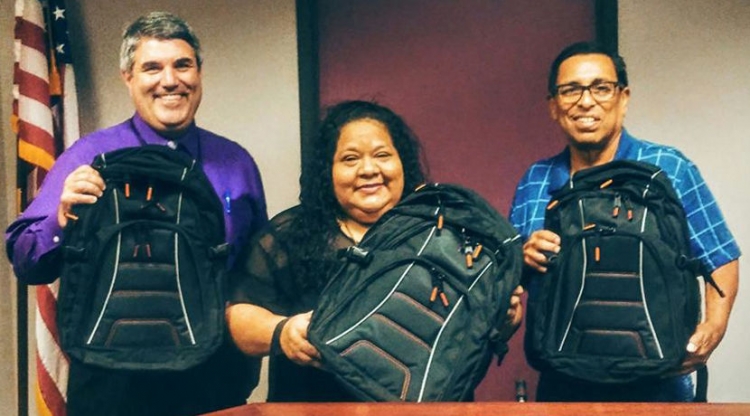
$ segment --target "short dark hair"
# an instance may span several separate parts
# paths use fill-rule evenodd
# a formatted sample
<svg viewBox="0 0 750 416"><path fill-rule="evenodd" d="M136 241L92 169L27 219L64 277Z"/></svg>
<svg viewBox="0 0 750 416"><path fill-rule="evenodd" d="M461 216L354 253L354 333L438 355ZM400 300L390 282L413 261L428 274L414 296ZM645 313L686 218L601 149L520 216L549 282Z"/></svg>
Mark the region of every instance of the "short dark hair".
<svg viewBox="0 0 750 416"><path fill-rule="evenodd" d="M628 81L626 65L624 59L615 51L596 42L578 42L565 47L558 55L552 63L549 74L548 83L548 91L550 98L556 94L557 84L557 78L559 73L559 69L562 63L569 58L578 55L599 54L608 56L612 61L616 71L618 84L623 87L628 87Z"/></svg>
<svg viewBox="0 0 750 416"><path fill-rule="evenodd" d="M133 67L135 51L139 43L142 38L154 38L162 40L180 39L188 43L194 51L198 67L200 70L203 61L201 52L200 41L186 21L175 15L167 12L155 11L138 18L125 29L121 46L120 55L120 71L130 73Z"/></svg>

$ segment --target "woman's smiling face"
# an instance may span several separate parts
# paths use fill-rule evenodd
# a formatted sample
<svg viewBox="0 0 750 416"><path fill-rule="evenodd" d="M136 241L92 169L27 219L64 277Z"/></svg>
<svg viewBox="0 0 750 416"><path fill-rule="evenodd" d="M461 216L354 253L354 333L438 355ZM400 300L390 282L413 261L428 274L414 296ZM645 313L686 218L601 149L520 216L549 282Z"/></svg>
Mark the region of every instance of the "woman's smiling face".
<svg viewBox="0 0 750 416"><path fill-rule="evenodd" d="M348 217L362 224L372 224L401 200L404 188L404 175L402 162L386 126L378 121L366 118L348 122L341 130L334 155L332 169L333 189L338 202Z"/></svg>

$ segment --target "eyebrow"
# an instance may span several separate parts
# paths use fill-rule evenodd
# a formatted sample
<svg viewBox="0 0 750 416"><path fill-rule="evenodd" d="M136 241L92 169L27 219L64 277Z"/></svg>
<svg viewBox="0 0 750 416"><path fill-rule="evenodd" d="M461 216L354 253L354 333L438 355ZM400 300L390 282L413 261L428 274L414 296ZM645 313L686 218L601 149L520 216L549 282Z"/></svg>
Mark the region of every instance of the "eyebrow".
<svg viewBox="0 0 750 416"><path fill-rule="evenodd" d="M149 60L141 63L140 68L155 67L165 66L160 60ZM176 65L195 64L195 59L188 57L181 57L173 61L175 66Z"/></svg>
<svg viewBox="0 0 750 416"><path fill-rule="evenodd" d="M593 81L586 85L593 85L597 83L608 82L613 82L617 83L619 81L617 80L613 80L602 78L595 78ZM564 86L578 85L582 86L585 84L575 81L565 83L556 85L559 87Z"/></svg>
<svg viewBox="0 0 750 416"><path fill-rule="evenodd" d="M362 153L367 153L360 150L354 145L349 145L342 148L334 153L336 154L343 153L349 151L354 152L359 154ZM372 153L386 149L395 149L395 145L388 145L387 143L383 143L371 149Z"/></svg>
<svg viewBox="0 0 750 416"><path fill-rule="evenodd" d="M140 64L139 67L142 68L147 68L158 67L162 65L159 61L153 60L148 60L150 61L145 61Z"/></svg>
<svg viewBox="0 0 750 416"><path fill-rule="evenodd" d="M184 58L179 58L173 62L175 62L175 64L180 65L188 63L193 64L196 62L195 59L194 59L190 57L182 57Z"/></svg>

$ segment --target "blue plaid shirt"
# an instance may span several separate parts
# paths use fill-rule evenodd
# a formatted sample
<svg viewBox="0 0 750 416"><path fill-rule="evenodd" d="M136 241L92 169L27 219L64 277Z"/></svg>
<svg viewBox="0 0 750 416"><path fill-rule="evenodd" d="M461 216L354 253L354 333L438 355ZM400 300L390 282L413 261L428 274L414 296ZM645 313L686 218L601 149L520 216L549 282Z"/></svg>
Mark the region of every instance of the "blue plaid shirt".
<svg viewBox="0 0 750 416"><path fill-rule="evenodd" d="M614 160L637 160L647 162L661 167L671 180L686 212L690 231L690 241L693 254L710 272L740 257L740 250L728 227L716 201L696 166L675 148L636 139L623 130ZM543 228L545 209L550 200L551 192L564 186L570 179L570 154L567 146L564 151L553 157L534 163L527 171L517 187L511 209L509 219L525 240L535 231Z"/></svg>

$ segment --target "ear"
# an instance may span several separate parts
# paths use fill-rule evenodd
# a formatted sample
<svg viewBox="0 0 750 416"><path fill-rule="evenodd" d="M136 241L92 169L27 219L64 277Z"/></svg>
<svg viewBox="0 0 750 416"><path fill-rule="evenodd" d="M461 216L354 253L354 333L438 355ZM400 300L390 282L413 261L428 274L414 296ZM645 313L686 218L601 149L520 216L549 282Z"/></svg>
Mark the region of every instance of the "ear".
<svg viewBox="0 0 750 416"><path fill-rule="evenodd" d="M133 76L132 72L122 71L121 70L120 75L120 76L124 83L128 91L128 93L132 98L132 87L131 82L133 78Z"/></svg>
<svg viewBox="0 0 750 416"><path fill-rule="evenodd" d="M559 112L560 110L554 97L549 97L548 100L548 108L550 116L553 120L557 121L559 116Z"/></svg>
<svg viewBox="0 0 750 416"><path fill-rule="evenodd" d="M620 110L623 116L627 113L629 101L630 96L631 92L629 87L625 87L621 89L620 96L619 104Z"/></svg>
<svg viewBox="0 0 750 416"><path fill-rule="evenodd" d="M129 85L130 81L132 78L132 72L126 71L121 71L120 74L121 78L126 85Z"/></svg>

